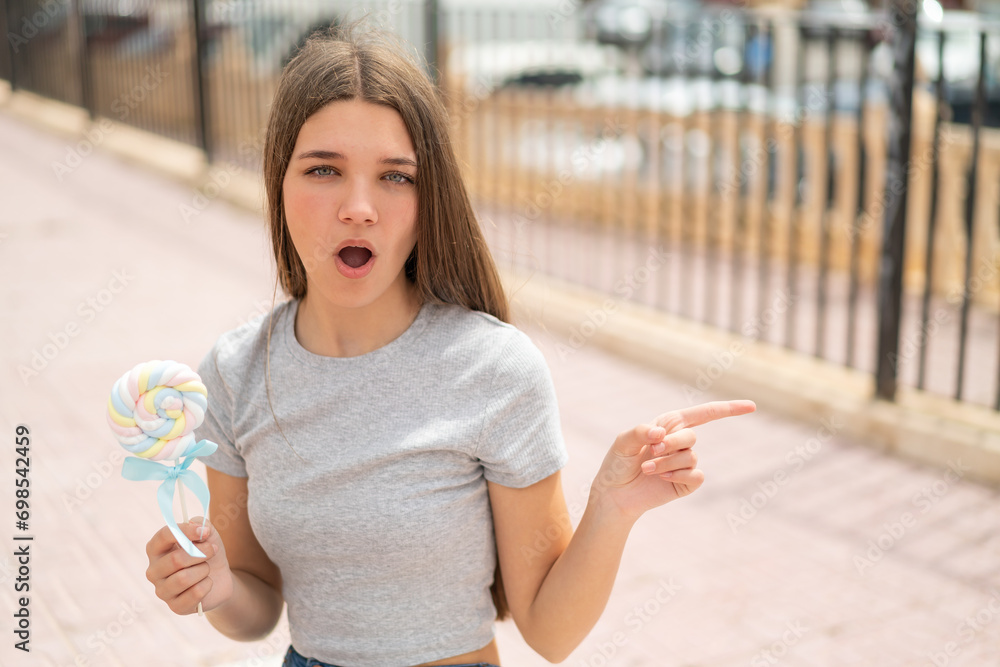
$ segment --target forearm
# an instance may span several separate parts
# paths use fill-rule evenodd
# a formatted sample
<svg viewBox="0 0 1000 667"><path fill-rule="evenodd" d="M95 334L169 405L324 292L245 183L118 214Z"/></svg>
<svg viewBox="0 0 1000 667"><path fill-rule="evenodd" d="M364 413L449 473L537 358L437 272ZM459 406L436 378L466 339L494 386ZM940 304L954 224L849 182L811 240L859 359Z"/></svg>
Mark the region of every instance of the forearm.
<svg viewBox="0 0 1000 667"><path fill-rule="evenodd" d="M575 649L591 630L603 612L610 595L619 567L625 544L633 523L601 504L599 500L592 497L575 533L565 550L555 562L540 587L527 615L527 621L521 630L529 644L544 657L553 662L561 662Z"/></svg>
<svg viewBox="0 0 1000 667"><path fill-rule="evenodd" d="M275 627L280 617L283 607L283 599L280 593L270 585L254 575L241 570L232 570L233 594L227 602L206 613L209 622L224 635L236 641L255 641L266 637Z"/></svg>

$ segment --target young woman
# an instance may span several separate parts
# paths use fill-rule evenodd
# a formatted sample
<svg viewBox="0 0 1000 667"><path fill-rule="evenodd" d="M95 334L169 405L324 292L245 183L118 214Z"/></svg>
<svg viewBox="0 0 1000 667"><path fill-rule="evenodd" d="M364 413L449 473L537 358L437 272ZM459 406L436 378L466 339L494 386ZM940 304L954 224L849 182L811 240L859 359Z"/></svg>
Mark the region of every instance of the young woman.
<svg viewBox="0 0 1000 667"><path fill-rule="evenodd" d="M200 436L219 443L219 451L206 459L213 522L199 535L200 516L181 527L209 556L198 560L185 554L164 527L148 543L148 578L173 612L190 615L200 602L213 626L233 640L260 640L273 630L287 601L291 641L285 666L384 667L390 665L497 665L494 621L510 613L528 644L552 663L564 660L590 631L607 602L631 525L647 510L697 490L704 476L696 466L694 425L754 410L750 401L715 402L667 414L619 434L597 474L585 513L573 532L558 472L567 462L552 383L541 354L525 335L508 323L508 304L467 197L449 138L445 110L424 74L382 35L346 33L313 37L287 67L278 86L268 125L264 161L269 225L280 283L290 298L267 316L222 336L198 368L212 399Z"/></svg>

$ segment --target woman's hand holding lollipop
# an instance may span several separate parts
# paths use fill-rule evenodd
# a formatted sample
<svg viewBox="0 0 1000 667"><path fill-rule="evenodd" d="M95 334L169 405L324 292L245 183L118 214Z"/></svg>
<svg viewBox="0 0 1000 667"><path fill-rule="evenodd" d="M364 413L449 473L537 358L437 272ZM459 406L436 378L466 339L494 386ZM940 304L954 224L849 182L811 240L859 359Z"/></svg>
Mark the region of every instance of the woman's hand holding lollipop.
<svg viewBox="0 0 1000 667"><path fill-rule="evenodd" d="M199 516L180 526L185 535L201 548L209 558L192 557L179 547L168 527L161 528L145 546L149 564L145 575L155 588L155 594L166 603L173 612L179 614L191 614L198 608L209 612L229 600L233 592L233 579L223 543L209 521L205 525Z"/></svg>
<svg viewBox="0 0 1000 667"><path fill-rule="evenodd" d="M204 440L196 442L192 432L203 422L207 405L207 390L198 375L187 366L178 362L157 360L139 364L115 382L108 400L107 415L109 425L122 446L136 457L126 457L121 476L131 480L163 480L157 492L158 502L169 532L183 551L167 550L162 543L147 545L152 571L154 557L159 563L165 558L173 568L158 567L153 574L160 575L168 568L167 578L192 565L190 561L214 557L219 550L206 554L198 549L173 518L173 496L177 480L193 491L207 513L209 502L209 491L203 480L189 468L197 456L209 455L216 450L217 444ZM183 519L187 523L187 511L182 488L180 496ZM193 576L189 571L166 588L172 590L175 585ZM173 458L177 463L171 467L153 462ZM207 515L202 521L202 527L207 527ZM198 612L202 614L203 608L199 601ZM158 596L161 586L156 580Z"/></svg>

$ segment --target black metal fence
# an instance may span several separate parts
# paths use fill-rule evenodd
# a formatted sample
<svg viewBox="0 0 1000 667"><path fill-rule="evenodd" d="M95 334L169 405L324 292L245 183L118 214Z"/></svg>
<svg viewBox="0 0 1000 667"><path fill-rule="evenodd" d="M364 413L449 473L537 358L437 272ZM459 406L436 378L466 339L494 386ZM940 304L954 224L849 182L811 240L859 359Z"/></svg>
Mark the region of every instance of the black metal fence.
<svg viewBox="0 0 1000 667"><path fill-rule="evenodd" d="M217 164L258 169L263 124L277 76L299 43L314 29L368 13L372 22L398 32L426 59L449 105L469 187L498 259L715 326L875 374L881 397L893 398L897 378L909 386L1000 409L1000 85L1000 24L964 14L923 17L916 35L914 78L907 76L906 20L890 13L840 17L664 3L663 15L616 13L614 4L562 1L454 6L429 0L392 0L364 5L303 0L131 0L7 0L1 18L9 47L0 56L0 73L12 86L86 108L93 117L107 117L199 147Z"/></svg>

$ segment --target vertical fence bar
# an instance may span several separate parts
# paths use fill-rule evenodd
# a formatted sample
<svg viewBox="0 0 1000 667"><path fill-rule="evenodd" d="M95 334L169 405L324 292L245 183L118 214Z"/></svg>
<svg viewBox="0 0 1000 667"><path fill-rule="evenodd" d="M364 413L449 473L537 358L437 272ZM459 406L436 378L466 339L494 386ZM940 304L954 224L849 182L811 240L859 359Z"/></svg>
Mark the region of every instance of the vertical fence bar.
<svg viewBox="0 0 1000 667"><path fill-rule="evenodd" d="M847 312L846 350L845 357L847 367L855 367L855 359L857 315L857 303L859 287L859 257L860 237L866 209L867 177L868 171L866 167L867 154L865 136L865 112L867 92L873 45L870 37L863 40L861 66L859 75L858 106L856 117L856 151L858 167L856 210L852 220L851 229L848 240L849 268L849 280Z"/></svg>
<svg viewBox="0 0 1000 667"><path fill-rule="evenodd" d="M216 56L212 67L206 70L210 72L208 89L210 114L209 121L212 131L212 136L218 137L221 144L223 137L227 137L226 127L238 126L242 116L237 109L257 103L246 100L239 101L235 80L234 69L229 64L238 62L236 48L237 36L248 43L247 34L253 24L254 18L252 4L237 10L223 4L226 12L232 12L236 15L229 18L233 23L228 30L219 32L214 48ZM246 63L238 69L249 75L255 64L255 60L252 53L246 53ZM218 160L228 152L229 145L216 151ZM236 16L241 17L237 23Z"/></svg>
<svg viewBox="0 0 1000 667"><path fill-rule="evenodd" d="M76 34L79 41L79 73L81 85L81 98L82 104L91 119L95 118L96 112L90 73L91 69L91 64L88 33L85 20L80 9L80 0L73 0L70 11L71 15L68 20L68 25L77 24Z"/></svg>
<svg viewBox="0 0 1000 667"><path fill-rule="evenodd" d="M558 193L553 195L553 204L547 217L546 234L546 251L550 259L549 263L551 274L566 280L570 279L566 263L568 254L563 235L558 234L562 220L567 216L569 208L566 189L575 186L574 179L565 177L565 166L560 164L558 159L562 154L560 147L565 145L566 140L563 120L559 111L562 107L562 91L555 80L545 91L544 109L550 141L546 162L551 179ZM547 31L552 44L558 44L558 49L568 49L567 41L553 31ZM556 255L562 255L561 260L564 264L558 272L553 269ZM562 205L556 206L555 199L563 196ZM555 249L557 245L562 245L563 253L557 253Z"/></svg>
<svg viewBox="0 0 1000 667"><path fill-rule="evenodd" d="M696 249L693 228L685 223L694 219L694 197L689 197L689 192L693 194L693 180L689 175L695 160L688 160L688 138L689 124L693 133L698 126L697 119L698 110L696 105L691 104L681 109L677 120L680 130L678 170L679 178L677 217L673 222L676 239L674 246L681 254L680 269L677 282L679 287L678 311L682 316L693 320L692 289L686 289L682 277L693 274L693 256ZM690 89L690 83L686 77L689 64L685 58L678 59L678 79L685 88ZM681 19L674 28L674 39L686 40L688 25ZM672 42L668 48L674 49Z"/></svg>
<svg viewBox="0 0 1000 667"><path fill-rule="evenodd" d="M2 35L6 36L7 47L5 52L7 67L6 74L12 91L17 90L16 61L15 35L14 33L15 25L13 17L14 11L13 2L7 1L0 12L0 30L2 30Z"/></svg>
<svg viewBox="0 0 1000 667"><path fill-rule="evenodd" d="M40 48L36 34L32 39L32 43L25 46L23 61L26 66L29 90L64 101L63 97L55 88L50 85L48 74L51 70L51 52ZM29 20L31 9L30 4L26 0L23 4L25 20Z"/></svg>
<svg viewBox="0 0 1000 667"><path fill-rule="evenodd" d="M506 125L506 112L504 107L505 101L497 80L493 78L490 83L492 91L492 124L490 135L492 139L493 160L491 166L491 174L492 192L491 205L495 218L499 219L503 211L502 200L502 178L504 174L502 167L503 147L502 143L504 134L507 130ZM507 226L508 250L510 254L511 268L515 267L516 259L512 222L506 220L500 224ZM502 9L494 9L496 15L491 25L495 41L500 42L502 21L504 16ZM499 68L496 63L491 63L493 72L497 72ZM498 48L494 53L493 58L500 58L500 52ZM484 62L489 56L488 51L484 56Z"/></svg>
<svg viewBox="0 0 1000 667"><path fill-rule="evenodd" d="M994 410L1000 411L1000 364L998 364L997 369L997 378L994 402L993 406ZM1000 207L998 207L998 218L1000 218ZM998 334L1000 334L1000 327L998 327ZM1000 353L998 353L998 357L1000 357Z"/></svg>
<svg viewBox="0 0 1000 667"><path fill-rule="evenodd" d="M150 57L151 51L150 46L151 38L149 30L135 31L131 37L139 52L134 56L137 63L137 74L134 88L130 89L129 96L134 92L145 88L146 75L151 72ZM147 96L144 101L136 106L136 125L143 130L163 135L163 124L156 121L164 115L160 112L163 105L154 104Z"/></svg>
<svg viewBox="0 0 1000 667"><path fill-rule="evenodd" d="M709 325L717 325L714 307L716 300L716 272L719 261L717 243L721 241L721 229L723 217L720 174L718 168L725 151L723 135L724 131L724 113L723 100L720 91L722 78L719 69L713 66L710 79L711 84L710 105L708 115L709 133L707 175L707 184L705 190L704 240L705 244L703 256L703 280L704 288L702 321Z"/></svg>
<svg viewBox="0 0 1000 667"><path fill-rule="evenodd" d="M17 49L14 44L13 34L16 29L14 21L14 2L6 2L3 9L4 29L3 34L7 36L7 56L10 60L10 88L12 92L18 89L17 62Z"/></svg>
<svg viewBox="0 0 1000 667"><path fill-rule="evenodd" d="M601 288L606 291L628 270L625 254L626 250L627 217L624 208L625 200L624 191L627 184L626 174L628 167L626 148L631 132L631 111L622 104L633 81L637 57L632 46L627 46L625 50L626 54L624 70L616 81L605 116L602 120L602 130L613 117L615 126L615 141L621 151L620 166L605 179L610 202L610 211L607 241L611 260L609 264L609 284ZM630 293L629 301L635 294Z"/></svg>
<svg viewBox="0 0 1000 667"><path fill-rule="evenodd" d="M92 62L92 91L94 95L94 101L97 115L109 115L108 105L113 95L109 90L108 80L118 80L121 75L121 69L119 63L110 57L110 49L108 44L96 40L90 50L90 55ZM98 76L98 72L103 70L104 76Z"/></svg>
<svg viewBox="0 0 1000 667"><path fill-rule="evenodd" d="M540 244L538 239L544 235L542 230L555 199L546 207L540 205L546 201L535 194L535 185L541 185L541 191L549 191L551 181L546 171L544 162L545 144L542 129L544 122L539 111L540 90L529 85L520 84L514 88L518 102L524 112L524 122L526 141L525 161L530 160L532 170L528 170L527 165L518 165L517 172L523 182L525 207L527 210L529 202L535 204L529 210L533 212L538 211L533 220L529 219L526 240L532 270L551 271L544 261L544 251L537 246L545 244L543 239ZM521 14L522 20L522 28L518 38L528 40L534 38L531 11L525 11ZM527 147L529 143L539 152L529 159ZM540 183L536 180L524 176L533 172L543 179ZM538 137L537 143L531 139L533 133ZM533 170L537 162L538 171Z"/></svg>
<svg viewBox="0 0 1000 667"><path fill-rule="evenodd" d="M762 149L760 153L762 160L757 172L763 182L763 189L759 221L758 278L757 299L755 313L763 313L767 289L770 285L771 220L769 213L774 190L775 180L771 175L776 172L776 143L772 144L773 137L777 134L776 119L772 119L771 114L778 112L773 104L774 90L773 63L775 30L771 21L765 21L761 28L762 39L758 39L758 48L763 49L759 57L767 59L762 62L759 76L763 91L763 105L760 113ZM774 148L775 155L771 155Z"/></svg>
<svg viewBox="0 0 1000 667"><path fill-rule="evenodd" d="M4 35L7 46L3 51L3 56L0 60L4 65L0 70L0 79L6 79L9 84L12 92L14 88L14 37L15 39L14 31L10 29L10 15L11 11L10 2L6 1L0 9L0 35Z"/></svg>
<svg viewBox="0 0 1000 667"><path fill-rule="evenodd" d="M541 120L538 111L538 92L529 85L519 84L513 87L514 97L523 114L522 126L525 140L522 144L525 148L523 161L521 158L520 147L516 149L517 160L515 170L519 181L523 187L522 201L526 212L537 212L533 218L525 216L528 220L525 238L529 268L533 271L540 270L544 272L550 269L542 263L543 254L539 253L536 244L547 214L545 207L541 206L542 200L535 195L535 186L540 184L545 192L550 184L539 155L528 155L532 152L527 146L532 146L543 155L545 150L543 138L538 134L537 144L532 139L533 133L540 133ZM522 10L520 32L515 31L515 39L531 40L532 35L531 12ZM536 173L535 180L526 175ZM537 160L538 172L534 169ZM540 176L541 184L537 181ZM520 78L518 73L515 77Z"/></svg>
<svg viewBox="0 0 1000 667"><path fill-rule="evenodd" d="M9 82L12 78L13 60L12 62L13 32L8 29L8 22L9 2L5 1L0 8L0 35L4 36L7 43L7 47L0 50L0 78Z"/></svg>
<svg viewBox="0 0 1000 667"><path fill-rule="evenodd" d="M164 111L165 105L161 104L151 103L143 105L141 114L144 118L141 122L144 130L163 136L169 136L168 121ZM146 54L153 53L152 35L151 31L141 31L141 40L147 44L141 49ZM144 59L145 63L143 70L143 75L140 79L138 85L142 85L146 78L146 73L153 71L148 54Z"/></svg>
<svg viewBox="0 0 1000 667"><path fill-rule="evenodd" d="M596 269L593 273L593 287L598 290L607 291L603 279L605 272L609 273L613 285L616 260L617 241L614 231L615 217L613 174L609 173L605 168L608 163L607 156L608 149L606 144L604 150L597 154L594 172L597 181L595 190L599 192L598 206L599 212L599 222L596 226L591 247L592 253L590 265ZM614 79L608 87L609 91L608 99L603 101L595 108L599 110L596 126L597 136L602 136L616 107L621 79L626 75L627 63L621 71L616 71ZM607 137L613 142L619 141L620 123L615 115L614 136ZM606 252L602 252L602 244L605 245Z"/></svg>
<svg viewBox="0 0 1000 667"><path fill-rule="evenodd" d="M890 0L889 8L890 20L895 27L892 40L895 76L889 79L890 100L888 133L889 137L885 192L886 205L883 223L882 246L879 269L878 298L878 333L876 381L876 395L885 400L894 400L897 386L897 365L901 322L903 261L907 202L907 167L910 158L917 5L906 0Z"/></svg>
<svg viewBox="0 0 1000 667"><path fill-rule="evenodd" d="M129 120L122 122L127 122L131 126L136 127L138 122L137 115L137 107L133 105L130 92L139 77L138 63L134 57L129 57L129 55L121 46L122 39L114 39L108 45L108 51L109 59L113 59L119 67L119 75L107 82L109 106L117 106L122 110L118 117L124 116ZM126 100L125 105L118 105L114 103ZM195 2L199 0L191 0Z"/></svg>
<svg viewBox="0 0 1000 667"><path fill-rule="evenodd" d="M489 169L487 181L490 193L489 203L499 230L508 238L506 247L512 269L515 263L514 247L512 242L513 236L509 227L509 221L501 218L502 177L505 173L502 168L502 142L506 116L503 105L502 91L497 84L496 76L491 76L489 80L491 95L488 140L486 151ZM501 56L499 49L491 51L481 50L484 72L496 72L499 68L497 62ZM494 42L499 42L502 29L503 11L498 8L493 10L495 14L493 21L489 23L488 29Z"/></svg>
<svg viewBox="0 0 1000 667"><path fill-rule="evenodd" d="M256 77L255 68L258 61L254 52L250 50L243 55L245 62L227 72L221 67L209 68L207 63L203 70L209 93L209 106L210 118L220 118L219 107L224 104L222 97L219 93L223 88L222 77L226 78L230 92L225 98L229 102L227 112L228 119L210 127L218 127L220 132L210 134L214 141L215 156L218 160L222 153L231 147L221 145L233 139L233 135L224 131L225 127L251 128L255 126L253 111L256 107L256 100L247 99L248 92L254 88L253 83ZM252 43L252 33L246 34L256 17L244 22L242 35L246 44ZM246 3L241 11L250 12L258 11L262 8L259 3ZM215 107L211 106L215 99L221 103ZM234 40L230 40L230 46L235 47ZM217 42L216 49L222 46ZM290 50L289 57L294 52ZM218 39L222 38L221 32Z"/></svg>
<svg viewBox="0 0 1000 667"><path fill-rule="evenodd" d="M193 95L196 127L196 138L197 144L204 152L209 163L213 160L214 154L210 129L208 125L209 119L205 77L206 73L205 32L205 20L204 7L207 0L192 0L191 4L193 37L195 50L192 58L193 65L191 73L193 86L192 91Z"/></svg>
<svg viewBox="0 0 1000 667"><path fill-rule="evenodd" d="M588 186L583 193L577 189L574 194L573 215L562 220L563 232L567 239L567 252L571 252L575 260L575 269L570 275L575 277L571 280L578 285L585 285L587 281L587 270L585 262L585 251L587 247L586 237L589 233L592 223L592 210L590 198L593 188ZM567 93L560 108L568 142L572 145L582 145L586 135L586 116L572 112L570 104L573 95ZM572 171L577 179L586 178L586 173L582 174ZM574 153L569 151L570 156Z"/></svg>
<svg viewBox="0 0 1000 667"><path fill-rule="evenodd" d="M803 141L803 126L805 122L805 106L803 102L804 74L804 62L806 55L803 48L805 29L800 21L797 26L797 58L793 98L795 102L793 116L793 143L791 150L790 162L794 165L793 174L793 200L788 219L788 255L787 284L789 303L787 314L784 346L790 349L795 349L796 334L795 329L797 306L797 276L799 220L803 206L800 172L805 173L803 169L804 153L802 149Z"/></svg>
<svg viewBox="0 0 1000 667"><path fill-rule="evenodd" d="M651 155L651 165L653 169L650 180L656 203L655 217L656 233L655 241L659 249L667 249L668 261L661 269L657 276L655 306L662 311L669 311L669 291L671 284L670 275L677 257L675 246L671 242L669 233L676 193L667 186L664 177L669 171L665 166L665 161L673 145L664 142L672 135L664 132L669 127L672 133L674 126L663 99L664 81L663 61L664 35L668 27L667 18L662 18L655 23L653 52L657 55L653 60L652 70L655 77L655 103L652 127L650 129L650 141L655 147Z"/></svg>
<svg viewBox="0 0 1000 667"><path fill-rule="evenodd" d="M510 85L509 74L501 83L508 107L511 121L510 141L508 146L509 162L509 195L507 206L508 212L521 213L523 204L521 197L528 198L522 194L523 174L528 167L522 159L522 148L528 145L527 134L530 130L530 115L526 113L526 106L517 87ZM514 232L515 244L520 242L519 251L520 263L530 270L534 270L531 251L530 236L535 221L523 215L515 219L523 226ZM510 5L510 43L515 42L519 36L519 8ZM526 150L526 157L530 158L530 150ZM516 71L516 67L511 67L510 72Z"/></svg>
<svg viewBox="0 0 1000 667"><path fill-rule="evenodd" d="M7 0L5 11L7 19L8 32L4 32L8 44L11 63L11 86L13 91L20 88L29 89L31 85L28 71L24 67L24 50L28 48L28 45L23 37L23 30L18 24L18 18L24 18L22 3L15 0Z"/></svg>
<svg viewBox="0 0 1000 667"><path fill-rule="evenodd" d="M622 160L616 189L618 197L616 209L618 211L615 235L619 241L617 246L619 262L619 270L612 275L616 281L628 274L635 274L634 256L636 249L639 208L636 204L636 188L638 171L631 164L629 147L638 139L638 110L631 105L625 104L624 96L615 104L616 112L624 107L625 124L621 137ZM636 50L635 59L625 80L627 95L634 91L637 95L641 84L641 74L636 72L638 65L638 51ZM633 289L628 296L628 300L637 300L640 289Z"/></svg>
<svg viewBox="0 0 1000 667"><path fill-rule="evenodd" d="M743 275L743 262L746 249L745 238L747 226L747 209L751 200L750 193L749 162L754 156L748 151L745 156L742 149L744 133L748 131L750 110L749 69L746 56L754 35L753 26L744 13L743 18L743 51L742 64L739 75L739 104L736 131L736 150L737 162L735 176L737 203L734 213L734 226L731 245L732 251L730 285L730 298L729 329L734 333L739 333L743 290L745 282ZM733 192L731 185L727 191Z"/></svg>
<svg viewBox="0 0 1000 667"><path fill-rule="evenodd" d="M516 206L516 195L518 191L518 162L520 143L520 114L510 88L503 86L503 79L497 81L509 130L504 133L498 133L501 148L500 154L508 160L506 177L508 186L507 195L503 202L502 210L509 220ZM511 227L511 245L515 263L524 263L518 244L521 236L518 232L517 221ZM516 11L510 8L506 17L509 31L507 38L512 42L516 39ZM525 219L523 223L526 229L531 223ZM496 70L502 72L502 67Z"/></svg>
<svg viewBox="0 0 1000 667"><path fill-rule="evenodd" d="M486 55L482 49L477 50L471 45L485 43L487 35L479 35L479 25L482 18L477 12L469 11L469 32L462 48L472 52L465 60L470 63L476 79L472 87L473 94L477 96L474 108L476 116L467 120L476 124L472 127L475 161L472 163L476 166L474 180L476 187L479 210L487 209L491 211L490 221L492 229L491 238L495 252L501 248L500 241L501 236L494 207L491 207L488 195L488 185L493 182L493 170L496 164L495 158L491 162L489 154L491 121L495 124L496 111L495 104L496 100L492 84L485 75Z"/></svg>
<svg viewBox="0 0 1000 667"><path fill-rule="evenodd" d="M435 85L440 84L440 78L438 57L439 51L438 12L438 0L424 0L425 56L427 64L429 77Z"/></svg>
<svg viewBox="0 0 1000 667"><path fill-rule="evenodd" d="M837 152L834 142L834 128L836 105L835 87L836 83L836 55L839 33L837 29L830 27L827 35L826 74L825 90L826 96L826 106L824 116L825 189L825 203L819 215L819 243L817 260L818 266L816 301L816 323L814 356L823 359L824 350L827 302L827 286L829 270L830 235L830 218L835 207Z"/></svg>
<svg viewBox="0 0 1000 667"><path fill-rule="evenodd" d="M972 113L972 142L971 165L969 170L965 214L966 252L963 298L961 310L958 361L955 396L955 401L962 399L969 312L972 296L970 289L972 269L974 218L980 142L980 132L984 114L985 92L985 74L987 66L987 34L984 28L980 34L980 53L979 69L975 100Z"/></svg>
<svg viewBox="0 0 1000 667"><path fill-rule="evenodd" d="M454 57L446 61L444 76L449 83L449 88L458 104L457 114L462 131L462 143L465 155L463 166L467 169L467 182L478 222L493 253L497 251L494 227L488 223L484 215L484 201L482 193L482 168L481 143L484 132L476 130L483 118L487 92L478 67L479 54L471 52L470 43L475 40L475 14L448 9L446 13L446 39L453 54L460 53L462 57Z"/></svg>
<svg viewBox="0 0 1000 667"><path fill-rule="evenodd" d="M646 175L647 201L650 208L647 211L647 238L650 248L655 247L658 253L662 253L664 249L662 230L664 214L663 209L663 191L659 186L661 179L663 143L661 137L663 125L662 92L662 78L659 64L661 59L663 19L652 22L651 31L651 42L653 51L656 55L652 60L653 64L650 69L654 77L652 103L648 113L646 135L649 148L646 158L646 164L648 171ZM663 293L664 277L669 271L669 259L661 265L652 279L650 304L659 309L663 309Z"/></svg>
<svg viewBox="0 0 1000 667"><path fill-rule="evenodd" d="M939 176L940 142L941 125L950 113L944 96L945 76L944 60L945 32L942 28L938 33L938 75L936 85L936 111L932 142L932 161L930 179L931 198L929 206L928 221L924 267L925 283L922 297L921 316L921 331L926 331L933 280L934 241L937 219L937 208ZM919 336L919 354L917 388L923 390L925 385L927 342L928 336Z"/></svg>
<svg viewBox="0 0 1000 667"><path fill-rule="evenodd" d="M23 0L8 0L8 21L10 32L7 37L12 50L12 68L16 85L15 88L32 90L34 82L31 76L31 70L25 65L26 55L30 55L30 45L24 37L24 30L17 20L25 18L25 8Z"/></svg>

